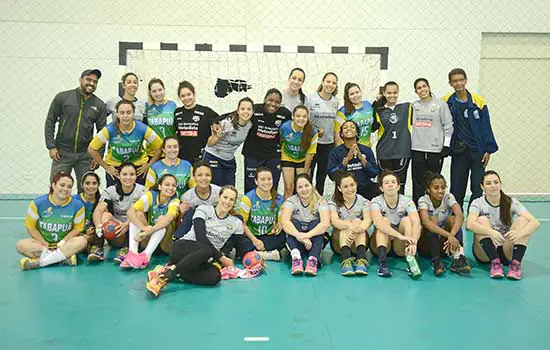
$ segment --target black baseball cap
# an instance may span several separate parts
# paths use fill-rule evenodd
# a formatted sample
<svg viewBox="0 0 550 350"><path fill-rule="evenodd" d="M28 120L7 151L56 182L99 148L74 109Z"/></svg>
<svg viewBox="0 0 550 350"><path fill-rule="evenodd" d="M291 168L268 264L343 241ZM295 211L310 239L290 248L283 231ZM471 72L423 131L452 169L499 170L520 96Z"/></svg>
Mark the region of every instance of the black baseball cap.
<svg viewBox="0 0 550 350"><path fill-rule="evenodd" d="M81 77L82 78L91 74L94 74L99 78L97 79L101 78L102 73L101 72L99 69L89 69L82 72Z"/></svg>

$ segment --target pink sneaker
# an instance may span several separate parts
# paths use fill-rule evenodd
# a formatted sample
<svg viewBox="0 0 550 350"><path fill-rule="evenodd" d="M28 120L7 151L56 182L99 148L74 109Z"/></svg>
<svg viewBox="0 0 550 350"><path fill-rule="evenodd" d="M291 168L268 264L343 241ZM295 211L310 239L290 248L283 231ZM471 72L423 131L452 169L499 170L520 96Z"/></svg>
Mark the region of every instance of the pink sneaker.
<svg viewBox="0 0 550 350"><path fill-rule="evenodd" d="M308 258L306 266L305 273L310 276L316 276L317 274L317 270L318 262L317 258L312 256Z"/></svg>
<svg viewBox="0 0 550 350"><path fill-rule="evenodd" d="M521 280L522 278L521 263L517 260L513 259L509 266L509 270L507 276L508 279L515 280Z"/></svg>
<svg viewBox="0 0 550 350"><path fill-rule="evenodd" d="M302 259L301 258L299 259L292 259L292 267L291 274L294 275L300 275L304 272Z"/></svg>
<svg viewBox="0 0 550 350"><path fill-rule="evenodd" d="M142 254L139 254L135 252L129 251L120 265L121 268L126 268L141 269L144 263ZM146 255L145 258L146 260ZM146 263L145 266L147 265Z"/></svg>
<svg viewBox="0 0 550 350"><path fill-rule="evenodd" d="M504 277L503 265L501 263L499 258L498 258L491 261L490 277L495 279L499 279Z"/></svg>

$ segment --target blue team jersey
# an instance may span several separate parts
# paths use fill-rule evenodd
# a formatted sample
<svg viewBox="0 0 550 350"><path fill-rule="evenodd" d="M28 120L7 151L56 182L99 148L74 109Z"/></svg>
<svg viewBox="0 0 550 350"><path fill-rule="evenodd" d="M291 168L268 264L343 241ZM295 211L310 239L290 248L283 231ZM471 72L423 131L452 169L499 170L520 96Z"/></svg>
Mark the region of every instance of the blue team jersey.
<svg viewBox="0 0 550 350"><path fill-rule="evenodd" d="M174 175L177 180L177 197L180 198L191 186L192 164L186 160L178 159L175 165L167 165L164 160L160 160L154 163L149 170L147 175L146 184L147 189L151 188L163 175L168 174Z"/></svg>
<svg viewBox="0 0 550 350"><path fill-rule="evenodd" d="M303 132L302 130L296 130L295 126L293 121L288 121L283 123L280 129L281 145L281 160L296 163L300 163L305 161L306 154L315 154L317 150L317 145L318 139L317 128L314 128L314 131L309 148L303 151L300 145L301 143Z"/></svg>
<svg viewBox="0 0 550 350"><path fill-rule="evenodd" d="M85 211L85 218L84 227L82 233L86 233L87 229L92 226L93 226L92 215L97 203L98 202L89 202L85 200L85 196L81 193L82 194L76 194L72 196L73 200L77 201L81 201L84 207Z"/></svg>
<svg viewBox="0 0 550 350"><path fill-rule="evenodd" d="M255 236L269 234L278 220L280 213L280 208L285 199L282 196L278 194L276 200L276 205L272 208L272 199L264 200L257 195L256 189L253 189L244 196L242 198L240 206L240 213L245 224Z"/></svg>

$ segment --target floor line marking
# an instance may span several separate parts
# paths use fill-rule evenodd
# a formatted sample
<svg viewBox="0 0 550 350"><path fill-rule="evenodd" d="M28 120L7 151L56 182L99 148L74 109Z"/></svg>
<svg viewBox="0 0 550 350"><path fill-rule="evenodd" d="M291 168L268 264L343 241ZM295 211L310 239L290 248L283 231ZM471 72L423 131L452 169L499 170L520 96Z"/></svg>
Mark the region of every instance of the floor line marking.
<svg viewBox="0 0 550 350"><path fill-rule="evenodd" d="M268 337L244 337L244 341L247 342L266 342L270 340L270 338Z"/></svg>

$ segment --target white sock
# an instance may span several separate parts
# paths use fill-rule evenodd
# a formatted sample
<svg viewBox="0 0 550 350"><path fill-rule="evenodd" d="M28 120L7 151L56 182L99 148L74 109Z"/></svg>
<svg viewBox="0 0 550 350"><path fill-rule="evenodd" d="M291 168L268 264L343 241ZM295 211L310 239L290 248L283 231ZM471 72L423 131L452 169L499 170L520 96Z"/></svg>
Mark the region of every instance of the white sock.
<svg viewBox="0 0 550 350"><path fill-rule="evenodd" d="M280 254L278 250L273 250L269 251L260 251L256 252L264 259L262 260L268 260L277 261L281 260Z"/></svg>
<svg viewBox="0 0 550 350"><path fill-rule="evenodd" d="M464 255L464 250L462 246L460 248L452 253L454 259L456 259L460 257L462 255Z"/></svg>
<svg viewBox="0 0 550 350"><path fill-rule="evenodd" d="M59 248L54 251L50 251L46 249L42 253L39 260L40 267L42 267L58 263L66 259L65 255L63 254Z"/></svg>
<svg viewBox="0 0 550 350"><path fill-rule="evenodd" d="M292 259L301 259L301 254L299 250L299 249L296 248L291 250L291 255Z"/></svg>
<svg viewBox="0 0 550 350"><path fill-rule="evenodd" d="M139 234L141 231L138 226L130 222L129 227L129 251L136 253L138 253L139 248L139 244L135 239Z"/></svg>
<svg viewBox="0 0 550 350"><path fill-rule="evenodd" d="M162 240L166 232L166 228L155 231L153 234L152 234L148 243L144 251L145 251L146 255L150 261L152 255Z"/></svg>

